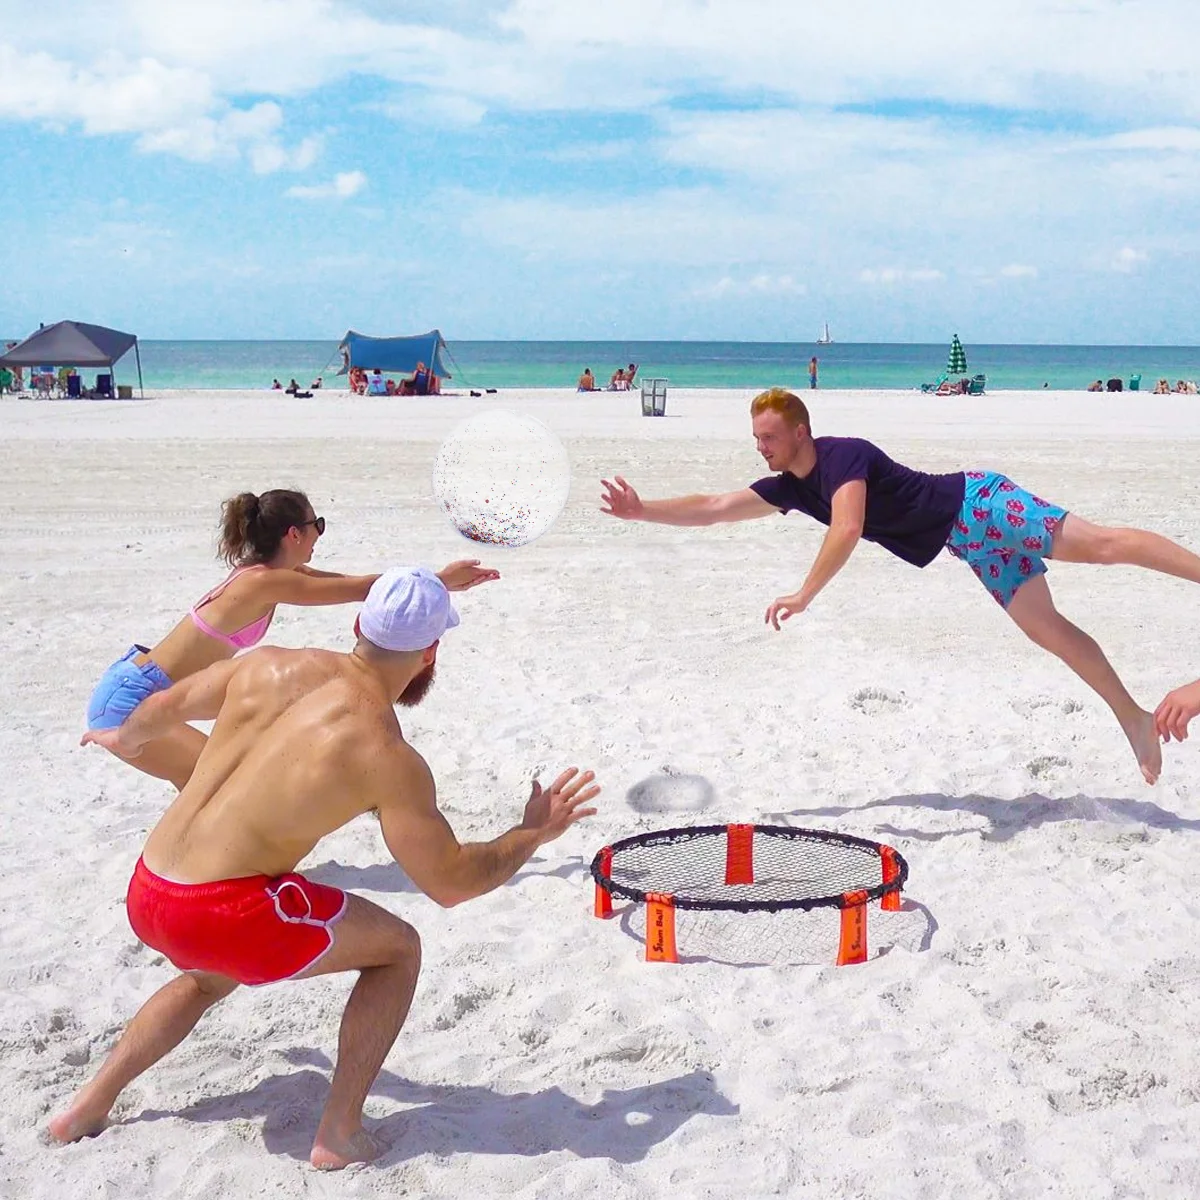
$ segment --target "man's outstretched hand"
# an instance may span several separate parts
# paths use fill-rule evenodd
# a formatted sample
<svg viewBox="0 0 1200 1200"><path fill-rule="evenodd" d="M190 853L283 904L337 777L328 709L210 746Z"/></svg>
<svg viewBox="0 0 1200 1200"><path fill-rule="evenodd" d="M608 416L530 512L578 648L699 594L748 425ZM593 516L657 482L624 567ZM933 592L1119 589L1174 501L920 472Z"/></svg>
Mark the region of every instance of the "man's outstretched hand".
<svg viewBox="0 0 1200 1200"><path fill-rule="evenodd" d="M775 630L780 630L780 621L803 612L807 606L802 597L801 592L777 598L769 605L765 615L765 623L772 625Z"/></svg>
<svg viewBox="0 0 1200 1200"><path fill-rule="evenodd" d="M540 845L554 840L580 819L596 814L596 807L582 807L598 795L601 789L591 781L596 777L590 769L581 773L573 767L563 771L548 790L543 790L538 779L534 779L530 798L525 807L522 827L538 832Z"/></svg>
<svg viewBox="0 0 1200 1200"><path fill-rule="evenodd" d="M1188 723L1200 713L1200 680L1174 690L1166 696L1157 708L1154 715L1156 731L1164 742L1168 742L1173 738L1181 742L1188 737Z"/></svg>
<svg viewBox="0 0 1200 1200"><path fill-rule="evenodd" d="M601 481L605 492L601 499L603 512L625 520L637 520L643 516L643 504L634 488L619 476L615 476L615 484L605 480Z"/></svg>
<svg viewBox="0 0 1200 1200"><path fill-rule="evenodd" d="M498 570L480 567L480 560L456 560L436 573L449 592L459 592L467 590L486 582L500 579Z"/></svg>

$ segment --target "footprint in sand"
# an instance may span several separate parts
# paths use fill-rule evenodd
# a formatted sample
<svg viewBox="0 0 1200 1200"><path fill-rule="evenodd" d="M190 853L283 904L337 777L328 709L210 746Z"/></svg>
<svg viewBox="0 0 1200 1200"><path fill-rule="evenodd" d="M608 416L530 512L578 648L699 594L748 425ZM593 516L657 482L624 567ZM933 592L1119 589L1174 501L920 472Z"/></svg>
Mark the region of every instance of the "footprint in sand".
<svg viewBox="0 0 1200 1200"><path fill-rule="evenodd" d="M850 707L867 715L875 716L885 712L893 712L904 706L905 698L882 688L872 686L860 689L853 694L850 700Z"/></svg>
<svg viewBox="0 0 1200 1200"><path fill-rule="evenodd" d="M1070 765L1067 759L1059 755L1046 755L1035 758L1026 764L1026 768L1032 777L1039 779L1054 775L1059 769L1065 768Z"/></svg>

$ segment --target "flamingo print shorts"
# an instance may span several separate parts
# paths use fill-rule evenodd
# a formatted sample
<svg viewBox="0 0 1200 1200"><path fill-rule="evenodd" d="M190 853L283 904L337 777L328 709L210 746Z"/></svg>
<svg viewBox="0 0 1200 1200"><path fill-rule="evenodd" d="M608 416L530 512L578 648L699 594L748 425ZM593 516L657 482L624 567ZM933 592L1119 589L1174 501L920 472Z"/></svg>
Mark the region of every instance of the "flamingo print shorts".
<svg viewBox="0 0 1200 1200"><path fill-rule="evenodd" d="M967 471L963 507L947 541L947 548L952 555L966 562L998 603L1007 608L1023 583L1047 571L1044 558L1050 555L1054 534L1066 515L1066 510L1026 491L1005 476L994 472Z"/></svg>

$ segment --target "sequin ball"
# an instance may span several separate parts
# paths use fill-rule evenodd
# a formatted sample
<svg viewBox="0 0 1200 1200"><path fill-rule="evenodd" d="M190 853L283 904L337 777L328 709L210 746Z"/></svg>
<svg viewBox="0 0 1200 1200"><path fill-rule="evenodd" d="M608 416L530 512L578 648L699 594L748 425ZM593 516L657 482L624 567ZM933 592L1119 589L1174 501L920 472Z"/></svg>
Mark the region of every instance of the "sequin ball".
<svg viewBox="0 0 1200 1200"><path fill-rule="evenodd" d="M526 545L548 531L563 510L570 488L570 464L565 448L551 430L532 417L496 409L473 416L457 425L441 445L433 469L433 496L460 534L474 542L513 547Z"/></svg>

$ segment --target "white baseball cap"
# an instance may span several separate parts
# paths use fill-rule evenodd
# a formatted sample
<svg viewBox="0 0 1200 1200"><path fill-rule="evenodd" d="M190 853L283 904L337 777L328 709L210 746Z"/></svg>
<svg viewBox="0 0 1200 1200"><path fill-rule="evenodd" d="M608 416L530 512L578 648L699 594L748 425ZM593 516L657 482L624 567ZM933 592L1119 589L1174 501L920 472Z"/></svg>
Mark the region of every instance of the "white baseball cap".
<svg viewBox="0 0 1200 1200"><path fill-rule="evenodd" d="M402 652L426 649L441 638L445 631L458 625L460 618L451 603L448 590L435 572L424 566L393 567L380 575L369 591L359 615L359 629L362 637L384 650Z"/></svg>

